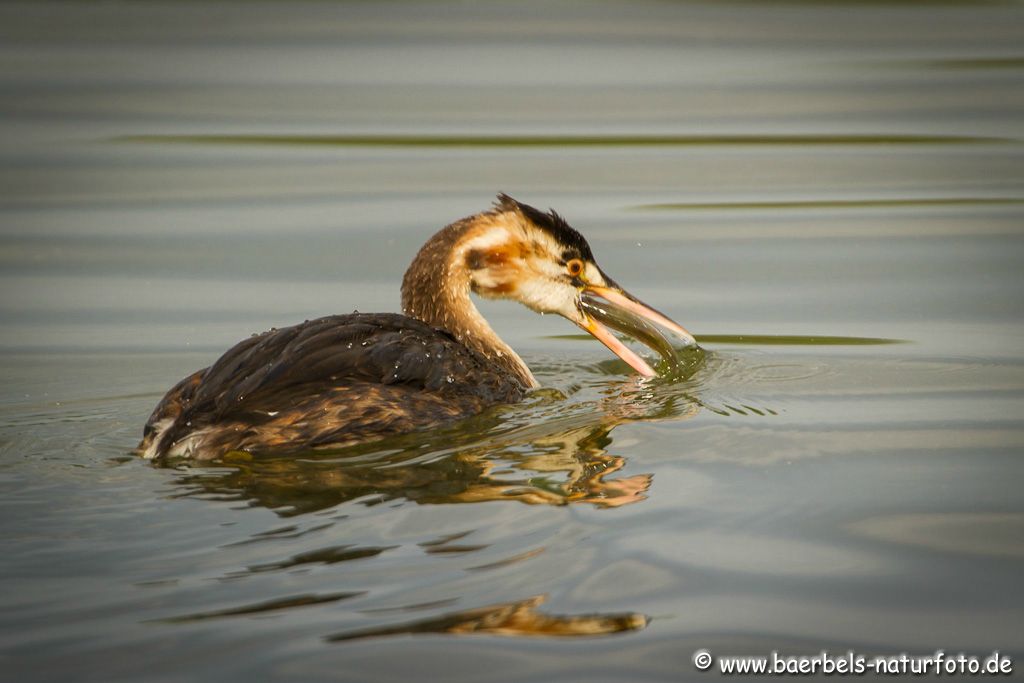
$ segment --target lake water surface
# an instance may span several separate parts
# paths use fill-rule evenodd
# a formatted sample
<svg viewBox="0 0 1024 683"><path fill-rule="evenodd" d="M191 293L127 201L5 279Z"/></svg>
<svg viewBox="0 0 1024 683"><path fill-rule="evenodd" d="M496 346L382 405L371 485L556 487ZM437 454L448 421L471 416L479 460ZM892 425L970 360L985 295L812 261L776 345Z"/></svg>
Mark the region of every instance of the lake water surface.
<svg viewBox="0 0 1024 683"><path fill-rule="evenodd" d="M9 680L702 681L691 655L842 652L1024 654L1024 10L1016 3L85 3L8 3L0 7L0 569L0 666ZM442 225L486 208L499 190L562 214L587 236L602 267L625 287L692 330L707 350L706 364L686 379L643 381L565 321L504 302L481 304L496 329L530 364L545 390L452 428L331 455L154 466L131 455L148 414L168 387L251 333L335 312L397 310L400 277L420 244Z"/></svg>

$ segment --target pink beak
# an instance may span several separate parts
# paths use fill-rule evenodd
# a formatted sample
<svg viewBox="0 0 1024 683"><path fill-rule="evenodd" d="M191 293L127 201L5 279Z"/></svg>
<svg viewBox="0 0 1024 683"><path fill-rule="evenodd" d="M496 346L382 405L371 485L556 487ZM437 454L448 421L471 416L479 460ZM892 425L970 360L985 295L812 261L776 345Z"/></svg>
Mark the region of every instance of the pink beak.
<svg viewBox="0 0 1024 683"><path fill-rule="evenodd" d="M646 361L621 342L608 328L615 329L648 345L672 363L676 359L674 346L657 327L670 331L686 345L696 345L696 339L679 324L618 288L587 285L581 294L580 301L584 322L579 325L601 342L642 376L653 377L657 374Z"/></svg>

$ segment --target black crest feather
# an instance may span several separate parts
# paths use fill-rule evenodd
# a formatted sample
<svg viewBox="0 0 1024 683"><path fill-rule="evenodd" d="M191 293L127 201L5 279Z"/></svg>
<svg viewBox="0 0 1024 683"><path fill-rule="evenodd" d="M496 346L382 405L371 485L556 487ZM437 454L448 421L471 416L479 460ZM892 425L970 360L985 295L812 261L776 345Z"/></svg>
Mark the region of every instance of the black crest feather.
<svg viewBox="0 0 1024 683"><path fill-rule="evenodd" d="M544 212L532 206L520 202L504 193L499 193L495 204L496 208L502 211L518 211L535 225L549 234L568 250L573 252L572 256L582 258L593 263L594 259L589 245L583 235L568 224L565 219L553 210Z"/></svg>

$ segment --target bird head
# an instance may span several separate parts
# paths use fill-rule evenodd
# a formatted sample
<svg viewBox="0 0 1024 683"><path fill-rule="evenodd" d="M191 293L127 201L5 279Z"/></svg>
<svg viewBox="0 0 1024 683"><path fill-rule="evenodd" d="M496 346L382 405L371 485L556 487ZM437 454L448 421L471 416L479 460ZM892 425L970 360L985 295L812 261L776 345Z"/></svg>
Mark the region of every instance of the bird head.
<svg viewBox="0 0 1024 683"><path fill-rule="evenodd" d="M591 334L644 377L656 374L647 362L619 340L610 330L616 330L650 346L663 355L671 356L673 346L661 332L665 329L687 344L696 344L694 337L678 324L630 294L604 273L597 264L586 239L553 210L546 213L501 194L493 211L477 216L474 229L466 233L457 251L468 276L470 289L480 297L513 299L540 313L558 313Z"/></svg>

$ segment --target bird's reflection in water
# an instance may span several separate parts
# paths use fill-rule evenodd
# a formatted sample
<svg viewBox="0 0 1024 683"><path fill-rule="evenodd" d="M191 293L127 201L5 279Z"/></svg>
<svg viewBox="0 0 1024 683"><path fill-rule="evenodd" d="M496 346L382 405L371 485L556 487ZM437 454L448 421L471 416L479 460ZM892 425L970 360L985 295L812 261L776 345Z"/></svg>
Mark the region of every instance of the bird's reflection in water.
<svg viewBox="0 0 1024 683"><path fill-rule="evenodd" d="M332 453L307 453L257 457L237 451L209 464L183 463L179 480L181 496L247 501L252 505L266 507L285 517L313 512L357 500L368 506L400 498L421 504L449 504L512 500L529 504L563 505L581 502L608 509L644 500L653 480L650 474L614 476L627 465L626 457L609 453L614 427L627 421L660 419L684 419L698 412L700 404L695 398L674 392L659 392L636 380L616 387L598 400L571 405L542 392L525 411L519 406L499 408L450 428L427 434L413 434Z"/></svg>
<svg viewBox="0 0 1024 683"><path fill-rule="evenodd" d="M292 517L351 503L371 505L402 499L417 504L446 504L511 501L533 505L586 504L606 509L644 501L652 484L652 474L622 474L628 459L611 451L615 426L639 420L687 419L701 408L699 400L667 385L659 386L637 380L624 382L602 379L589 386L572 388L572 399L552 390L536 392L528 403L494 410L448 429L425 434L413 434L333 453L302 453L271 457L234 453L212 463L179 463L179 496L240 500L273 510L282 517ZM547 596L540 594L528 598L452 611L452 600L430 605L430 610L445 610L427 617L349 629L324 635L329 642L345 642L366 638L427 633L547 637L597 636L641 630L646 627L649 617L635 612L552 614L539 609ZM294 595L208 612L170 616L170 624L222 618L238 618L339 602L366 594L364 585L343 581L335 593ZM278 561L254 565L223 578L232 580L309 566L368 560L398 546L362 547L343 545L308 550ZM498 561L463 568L478 573L532 560L545 551L541 546ZM475 548L451 543L466 533L417 544L428 554L464 552ZM275 530L240 543L256 542L279 536ZM358 606L357 611L368 616L384 610Z"/></svg>
<svg viewBox="0 0 1024 683"><path fill-rule="evenodd" d="M576 615L544 614L536 609L547 599L547 595L538 595L526 599L447 613L438 616L387 626L353 630L328 635L325 639L330 642L338 642L385 636L430 633L469 634L546 637L595 636L644 629L650 620L646 615L628 612L605 614L582 614ZM233 609L189 614L158 620L163 623L184 623L229 617L258 616L283 610L328 604L364 594L359 592L324 595L304 595L269 601Z"/></svg>
<svg viewBox="0 0 1024 683"><path fill-rule="evenodd" d="M351 631L328 636L326 640L335 642L382 636L424 633L479 634L511 636L559 637L572 636L594 636L643 629L650 620L645 615L634 613L569 615L552 615L539 612L536 608L545 601L546 596L539 595L524 600L498 604L456 612L393 626Z"/></svg>

